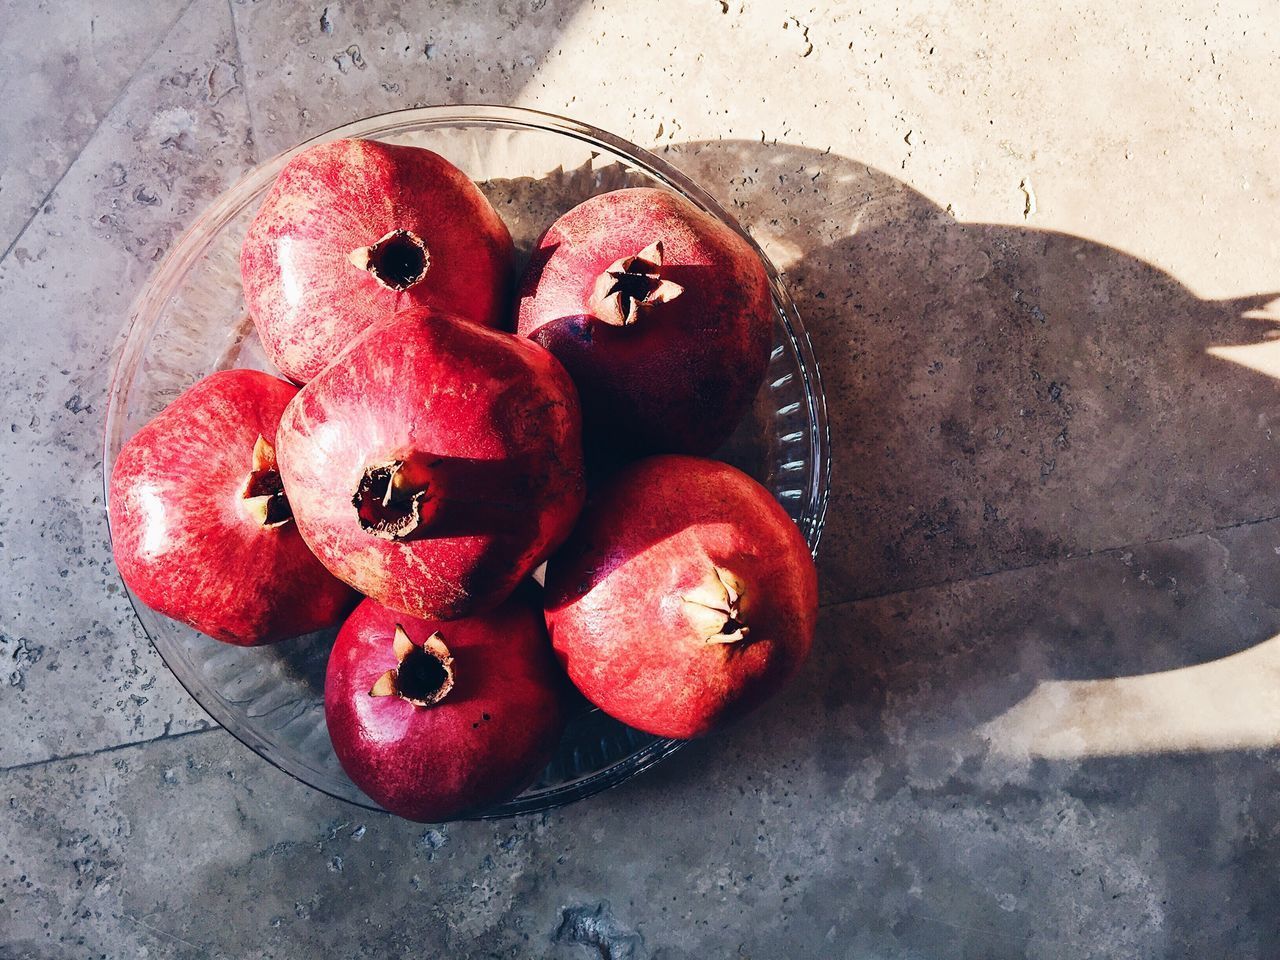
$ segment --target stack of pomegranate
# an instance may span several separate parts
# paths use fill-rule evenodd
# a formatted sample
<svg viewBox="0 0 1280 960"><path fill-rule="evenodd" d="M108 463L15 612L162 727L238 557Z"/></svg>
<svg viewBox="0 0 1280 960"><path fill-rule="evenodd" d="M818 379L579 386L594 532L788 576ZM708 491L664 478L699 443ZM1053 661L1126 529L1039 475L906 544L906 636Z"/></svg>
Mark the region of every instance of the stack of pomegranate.
<svg viewBox="0 0 1280 960"><path fill-rule="evenodd" d="M333 748L350 778L385 809L415 820L440 820L483 807L522 790L551 758L574 699L569 682L599 709L644 732L678 738L702 735L758 704L792 674L809 650L816 612L816 574L805 542L782 508L751 477L708 458L744 415L764 375L774 311L760 259L738 235L679 196L657 189L625 189L591 198L554 222L536 245L512 306L513 242L500 216L464 173L427 149L345 139L310 148L288 162L249 229L240 256L245 297L267 354L288 380L250 370L219 371L195 384L128 441L115 466L108 499L116 561L127 584L144 603L223 642L261 645L343 622L329 658L324 703ZM585 497L584 458L618 466ZM544 590L530 577L547 560Z"/></svg>

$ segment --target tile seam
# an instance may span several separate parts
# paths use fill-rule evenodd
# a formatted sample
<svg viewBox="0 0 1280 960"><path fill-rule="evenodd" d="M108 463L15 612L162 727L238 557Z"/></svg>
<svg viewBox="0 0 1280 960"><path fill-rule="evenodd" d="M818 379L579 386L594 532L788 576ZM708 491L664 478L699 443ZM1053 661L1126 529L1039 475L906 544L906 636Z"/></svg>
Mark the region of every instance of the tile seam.
<svg viewBox="0 0 1280 960"><path fill-rule="evenodd" d="M51 187L44 195L0 256L0 266L4 263L42 211L53 197L59 187L90 145L96 138L103 125L119 105L137 78L152 60L195 1L189 0L140 62L138 66L122 84L116 95L97 121L88 135L76 150Z"/></svg>

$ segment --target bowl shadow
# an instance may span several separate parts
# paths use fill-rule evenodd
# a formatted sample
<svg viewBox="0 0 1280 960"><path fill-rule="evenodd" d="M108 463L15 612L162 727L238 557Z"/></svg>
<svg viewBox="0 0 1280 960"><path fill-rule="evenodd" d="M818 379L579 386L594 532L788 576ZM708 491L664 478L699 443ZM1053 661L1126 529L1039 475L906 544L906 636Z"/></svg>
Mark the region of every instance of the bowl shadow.
<svg viewBox="0 0 1280 960"><path fill-rule="evenodd" d="M1280 631L1280 568L1268 481L1280 466L1270 427L1280 415L1274 364L1233 361L1241 350L1259 357L1277 335L1276 294L1207 300L1152 263L1088 238L1025 226L966 222L896 178L851 159L794 145L720 140L674 145L666 157L720 198L780 267L819 356L828 402L834 460L831 505L819 560L824 604L813 658L774 703L711 742L697 743L627 790L631 803L657 803L670 789L751 792L752 780L765 778L771 795L804 789L854 826L830 835L854 863L878 840L857 827L896 803L925 816L989 817L997 825L1043 807L1083 805L1123 842L1151 838L1170 943L1235 942L1205 909L1229 891L1256 916L1273 911L1266 887L1274 838L1230 834L1243 856L1236 869L1221 861L1225 808L1205 784L1243 782L1258 789L1275 781L1272 740L1264 758L1237 746L1140 749L1121 754L1009 755L990 727L1043 685L1088 692L1115 680L1211 666L1233 655L1253 656ZM902 853L931 874L965 876L972 865L943 838L939 848ZM947 889L926 883L925 899L947 899ZM1008 925L994 907L992 926Z"/></svg>

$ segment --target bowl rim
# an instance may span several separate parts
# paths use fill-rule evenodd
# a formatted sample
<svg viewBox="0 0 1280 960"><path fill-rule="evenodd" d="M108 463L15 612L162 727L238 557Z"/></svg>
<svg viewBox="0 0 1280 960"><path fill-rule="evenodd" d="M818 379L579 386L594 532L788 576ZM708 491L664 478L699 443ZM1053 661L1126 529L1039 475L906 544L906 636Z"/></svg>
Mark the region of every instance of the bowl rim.
<svg viewBox="0 0 1280 960"><path fill-rule="evenodd" d="M214 236L243 208L243 195L253 194L272 183L285 163L297 154L317 144L345 137L375 137L411 124L420 129L482 123L492 127L552 132L611 150L724 223L746 241L765 267L776 308L799 360L815 461L806 493L813 512L800 529L816 559L828 507L832 461L829 427L821 374L809 335L775 266L752 236L704 189L655 153L591 124L536 109L492 104L440 104L383 112L336 125L253 166L226 188L190 223L149 276L131 305L120 335L119 353L107 390L102 447L104 506L110 540L109 495L113 440L120 431L121 408L117 402L125 382L131 382L155 329L139 337L139 320L149 311L157 316ZM687 741L659 737L632 755L564 788L573 795L556 800L555 794L513 798L458 820L500 819L557 808L622 784L683 747ZM169 663L147 626L137 599L125 583L125 593L150 644L185 691L210 720L272 766L311 789L361 809L388 813L376 804L364 804L307 781L279 763L270 744L251 742L244 732L222 723Z"/></svg>

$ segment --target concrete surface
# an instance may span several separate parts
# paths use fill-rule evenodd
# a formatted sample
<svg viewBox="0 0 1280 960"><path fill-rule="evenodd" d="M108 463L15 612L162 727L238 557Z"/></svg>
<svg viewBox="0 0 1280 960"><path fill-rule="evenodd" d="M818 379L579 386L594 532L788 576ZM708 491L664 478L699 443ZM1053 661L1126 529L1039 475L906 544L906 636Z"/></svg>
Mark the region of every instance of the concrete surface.
<svg viewBox="0 0 1280 960"><path fill-rule="evenodd" d="M0 614L1 959L398 956L599 958L1034 958L1275 957L1280 941L1280 750L1280 509L1276 509L1280 265L1277 61L1280 15L1268 2L1092 5L706 2L286 3L282 0L53 3L8 3L0 30L0 315L4 322L0 558L7 586ZM213 728L139 636L109 560L99 476L103 399L126 306L191 217L259 159L355 116L444 100L511 103L567 113L662 150L733 209L785 271L824 365L836 452L834 497L822 558L824 608L817 653L795 685L762 714L613 792L546 816L429 829L366 814L301 787Z"/></svg>

